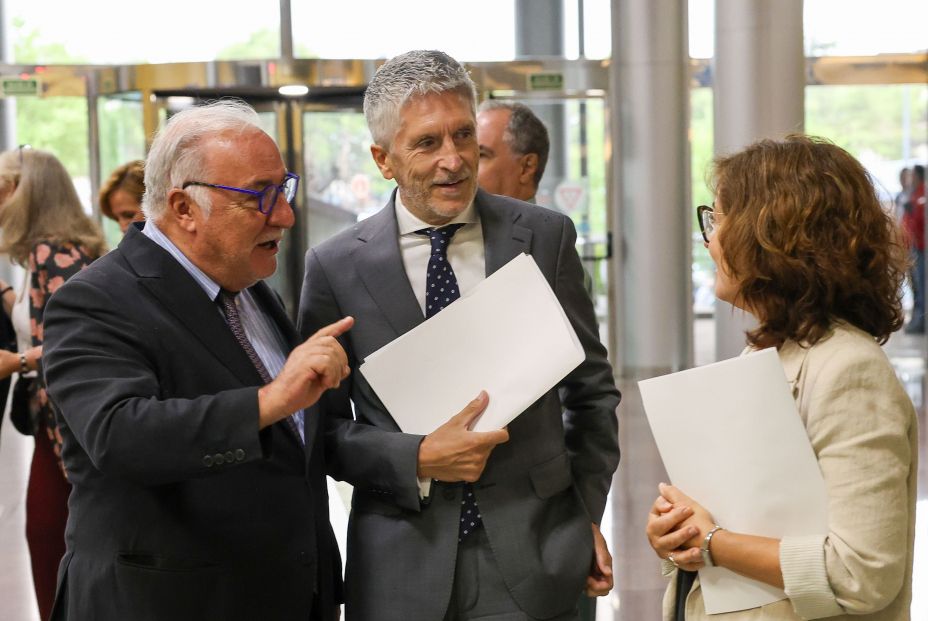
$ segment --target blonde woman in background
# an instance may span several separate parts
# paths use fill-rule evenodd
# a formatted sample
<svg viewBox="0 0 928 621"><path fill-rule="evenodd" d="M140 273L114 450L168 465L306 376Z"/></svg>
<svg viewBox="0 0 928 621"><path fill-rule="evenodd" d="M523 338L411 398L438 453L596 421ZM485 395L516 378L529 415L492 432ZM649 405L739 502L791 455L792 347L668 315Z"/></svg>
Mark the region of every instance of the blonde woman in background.
<svg viewBox="0 0 928 621"><path fill-rule="evenodd" d="M48 298L71 276L106 251L100 229L84 212L71 179L61 162L48 152L23 147L0 154L0 251L26 270L24 280L15 288L0 280L0 296L16 330L19 353L0 350L0 377L7 377L15 373L35 375L29 401L35 448L31 465L26 500L26 535L31 557L33 577L41 619L49 618L53 604L58 566L65 549L64 533L67 516L67 501L70 487L55 455L60 444L54 414L48 401L40 371L43 339L43 313Z"/></svg>
<svg viewBox="0 0 928 621"><path fill-rule="evenodd" d="M117 222L124 235L132 222L144 220L144 216L141 209L141 203L144 192L144 162L140 160L134 160L122 165L115 169L104 183L100 190L99 202L100 210L103 215Z"/></svg>

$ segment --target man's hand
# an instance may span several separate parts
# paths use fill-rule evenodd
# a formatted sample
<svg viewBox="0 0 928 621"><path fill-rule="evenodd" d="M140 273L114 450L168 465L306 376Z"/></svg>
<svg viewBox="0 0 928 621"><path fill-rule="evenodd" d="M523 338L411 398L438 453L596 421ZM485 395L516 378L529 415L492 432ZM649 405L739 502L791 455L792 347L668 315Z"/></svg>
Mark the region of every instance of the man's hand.
<svg viewBox="0 0 928 621"><path fill-rule="evenodd" d="M607 595L612 589L614 585L614 580L612 568L612 558L605 540L598 525L593 522L592 527L593 534L594 554L591 564L590 572L587 578L585 592L588 597L595 597Z"/></svg>
<svg viewBox="0 0 928 621"><path fill-rule="evenodd" d="M480 478L490 454L496 445L508 441L509 435L507 429L485 432L469 431L472 424L485 409L489 400L487 392L482 392L461 411L440 427L424 438L419 447L417 474L419 478L428 478L448 482L475 482Z"/></svg>
<svg viewBox="0 0 928 621"><path fill-rule="evenodd" d="M352 328L354 321L352 317L346 317L334 323L322 328L291 352L283 368L275 379L258 390L259 412L259 429L263 428L315 403L325 390L337 387L350 373L346 354L336 338Z"/></svg>

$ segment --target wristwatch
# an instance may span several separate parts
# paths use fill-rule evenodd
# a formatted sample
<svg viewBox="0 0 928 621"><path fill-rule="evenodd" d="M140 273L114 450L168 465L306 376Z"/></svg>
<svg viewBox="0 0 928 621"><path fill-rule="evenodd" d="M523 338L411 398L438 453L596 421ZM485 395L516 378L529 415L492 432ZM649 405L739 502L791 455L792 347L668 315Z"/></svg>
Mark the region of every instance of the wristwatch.
<svg viewBox="0 0 928 621"><path fill-rule="evenodd" d="M700 547L702 560L705 567L714 567L716 566L711 555L710 548L711 539L717 531L722 529L722 527L716 524L706 535Z"/></svg>

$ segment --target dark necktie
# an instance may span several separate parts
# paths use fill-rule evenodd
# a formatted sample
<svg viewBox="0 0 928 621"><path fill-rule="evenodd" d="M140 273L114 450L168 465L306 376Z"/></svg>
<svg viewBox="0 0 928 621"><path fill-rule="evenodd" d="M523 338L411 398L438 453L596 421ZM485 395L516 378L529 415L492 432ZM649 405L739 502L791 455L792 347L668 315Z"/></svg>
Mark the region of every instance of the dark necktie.
<svg viewBox="0 0 928 621"><path fill-rule="evenodd" d="M251 361L265 385L270 383L273 379L258 354L249 340L243 326L235 300L237 293L221 289L218 297L218 301L232 333ZM299 424L295 419L301 412L286 417L287 424L299 440L303 442Z"/></svg>
<svg viewBox="0 0 928 621"><path fill-rule="evenodd" d="M427 271L425 304L426 318L430 318L460 297L459 287L452 267L447 258L447 251L454 235L464 224L458 223L439 228L429 228L416 231L419 235L425 235L430 238L431 250ZM459 530L459 542L482 525L482 520L473 491L473 486L469 483L464 483Z"/></svg>

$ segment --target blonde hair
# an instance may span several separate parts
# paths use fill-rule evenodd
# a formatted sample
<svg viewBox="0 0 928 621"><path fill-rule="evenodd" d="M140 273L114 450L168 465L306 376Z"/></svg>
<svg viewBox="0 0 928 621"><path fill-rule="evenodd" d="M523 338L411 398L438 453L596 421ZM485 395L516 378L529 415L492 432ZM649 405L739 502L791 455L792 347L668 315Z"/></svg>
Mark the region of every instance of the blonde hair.
<svg viewBox="0 0 928 621"><path fill-rule="evenodd" d="M144 160L133 160L116 168L102 186L99 195L99 204L102 215L115 220L110 201L112 194L119 190L123 190L133 197L139 205L140 210L145 187L144 182Z"/></svg>
<svg viewBox="0 0 928 621"><path fill-rule="evenodd" d="M18 265L27 265L30 252L38 241L46 241L60 244L71 242L83 248L94 259L107 251L100 228L85 214L71 179L61 162L53 154L40 150L20 148L0 154L0 194L6 198L0 208L0 253L8 254Z"/></svg>

